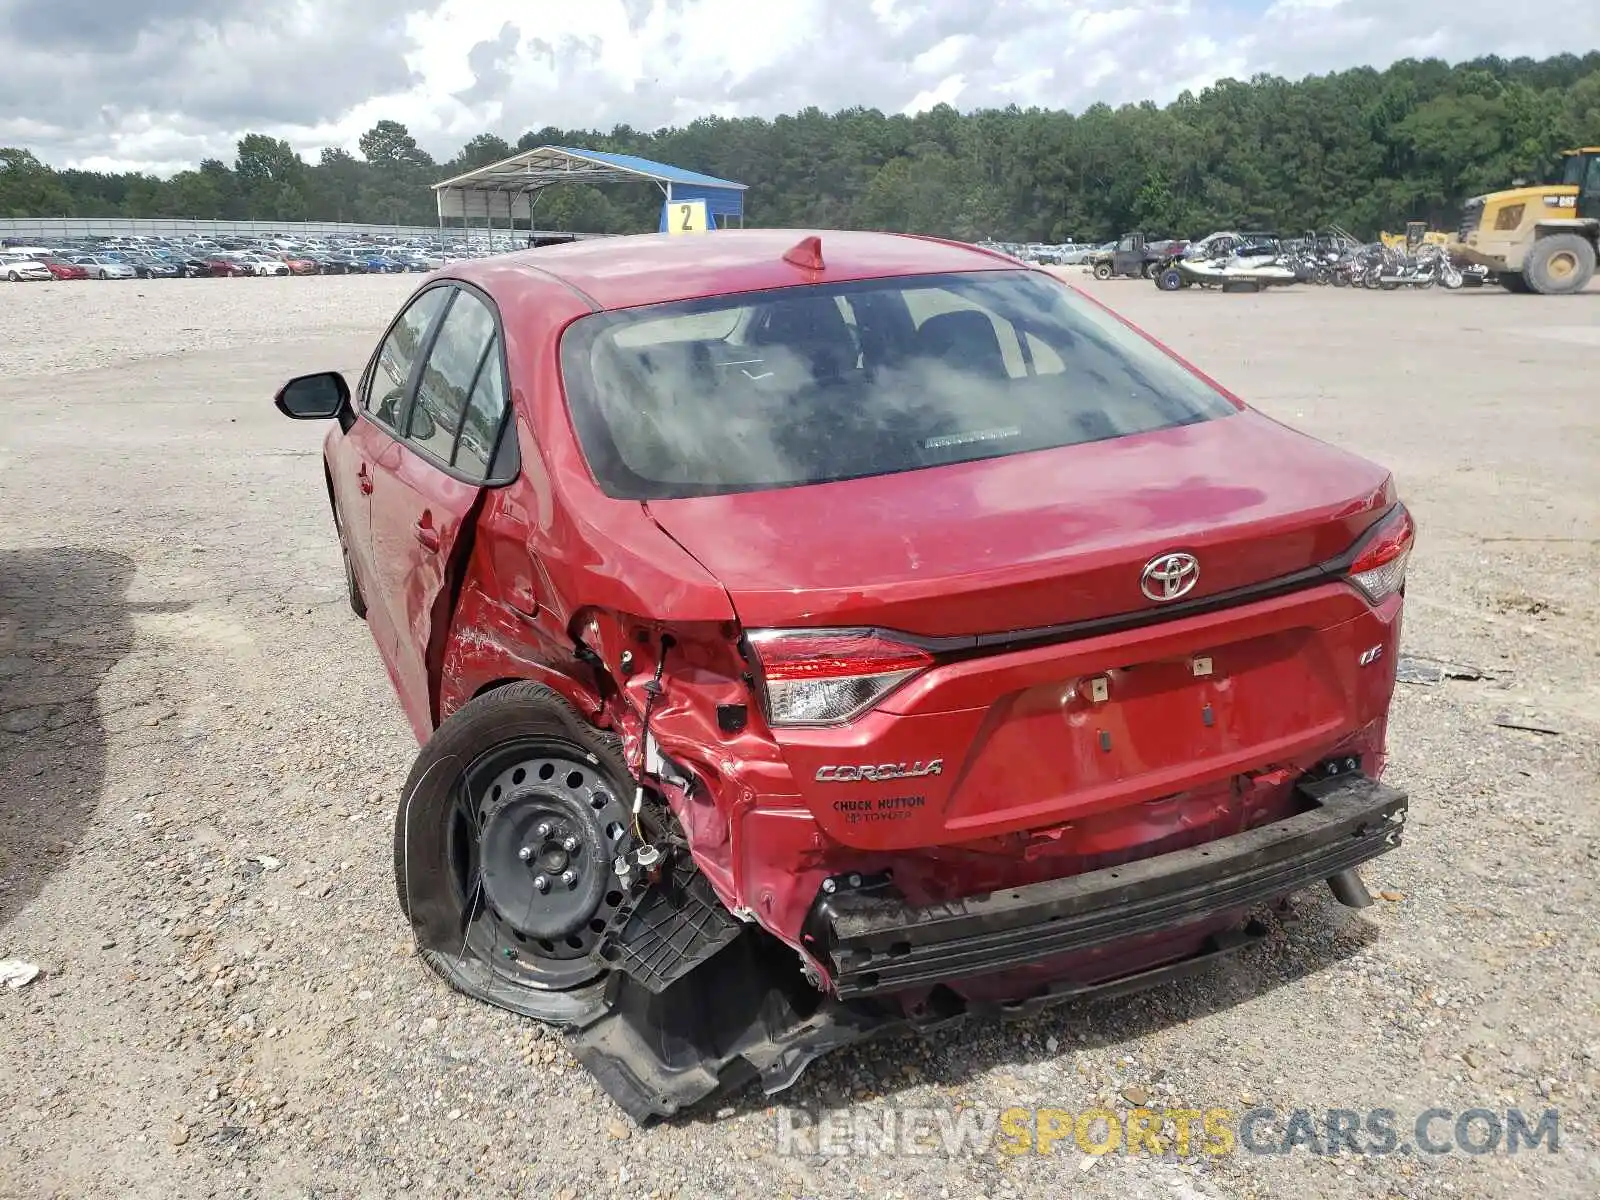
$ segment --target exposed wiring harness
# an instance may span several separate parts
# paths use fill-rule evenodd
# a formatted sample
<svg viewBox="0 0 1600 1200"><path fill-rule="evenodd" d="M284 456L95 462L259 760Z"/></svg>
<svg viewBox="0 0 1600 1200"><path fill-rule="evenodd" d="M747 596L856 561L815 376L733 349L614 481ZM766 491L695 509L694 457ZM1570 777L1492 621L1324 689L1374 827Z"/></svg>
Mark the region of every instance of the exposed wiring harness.
<svg viewBox="0 0 1600 1200"><path fill-rule="evenodd" d="M663 634L660 640L660 648L653 676L642 686L646 696L642 716L640 741L635 775L636 785L632 808L633 833L639 842L645 842L640 822L645 792L651 717L657 700L663 692L662 679L667 653L675 641L669 634Z"/></svg>

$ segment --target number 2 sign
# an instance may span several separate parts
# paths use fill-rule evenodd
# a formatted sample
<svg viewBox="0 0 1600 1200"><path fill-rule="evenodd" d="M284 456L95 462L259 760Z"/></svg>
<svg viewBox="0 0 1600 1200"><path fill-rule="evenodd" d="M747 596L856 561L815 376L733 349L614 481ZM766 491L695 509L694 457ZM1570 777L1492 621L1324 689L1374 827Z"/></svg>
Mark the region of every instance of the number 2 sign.
<svg viewBox="0 0 1600 1200"><path fill-rule="evenodd" d="M706 203L703 199L690 201L669 201L666 205L666 232L673 234L692 233L705 233L708 227Z"/></svg>

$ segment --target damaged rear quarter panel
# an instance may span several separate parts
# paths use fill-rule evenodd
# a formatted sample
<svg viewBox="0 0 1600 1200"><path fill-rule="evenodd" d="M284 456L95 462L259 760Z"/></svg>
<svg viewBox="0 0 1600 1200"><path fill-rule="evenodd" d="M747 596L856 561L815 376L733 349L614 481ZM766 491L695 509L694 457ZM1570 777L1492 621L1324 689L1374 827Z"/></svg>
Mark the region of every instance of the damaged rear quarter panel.
<svg viewBox="0 0 1600 1200"><path fill-rule="evenodd" d="M513 425L507 434L518 439L522 472L512 484L489 491L477 519L474 547L457 596L437 689L442 720L489 686L526 678L553 687L593 720L601 715L599 679L575 654L573 616L589 606L644 614L660 603L722 619L731 614L722 588L631 505L609 501L599 493L577 446L562 394L557 360L560 335L572 320L593 311L583 297L550 277L508 264L480 279L499 306L505 340Z"/></svg>
<svg viewBox="0 0 1600 1200"><path fill-rule="evenodd" d="M760 719L737 650L738 629L731 601L717 579L656 525L641 503L613 500L601 493L579 449L563 396L558 366L559 337L566 324L587 310L556 286L519 276L498 292L506 335L514 427L523 463L519 479L486 495L454 608L437 686L442 720L483 691L521 679L548 685L596 725L620 734L629 764L640 763L644 684L653 676L662 632L674 637L650 725L657 747L696 778L691 788L662 787L688 838L696 859L724 902L734 909L765 898L765 911L773 911L775 891L790 881L767 881L749 898L739 880L741 860L764 862L769 854L742 855L742 815L757 804L782 807L785 795L801 811L787 767ZM752 718L743 730L728 732L718 726L720 704L744 705ZM803 829L788 821L785 841L811 846L818 840L808 814ZM580 641L599 658L599 664L578 654ZM634 656L630 671L620 665L624 651Z"/></svg>

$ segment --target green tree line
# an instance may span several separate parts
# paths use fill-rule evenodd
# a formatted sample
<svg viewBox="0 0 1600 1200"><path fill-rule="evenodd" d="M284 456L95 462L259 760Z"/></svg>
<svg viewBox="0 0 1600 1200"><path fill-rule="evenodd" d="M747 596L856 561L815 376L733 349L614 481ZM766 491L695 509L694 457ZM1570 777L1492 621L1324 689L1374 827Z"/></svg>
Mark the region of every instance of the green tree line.
<svg viewBox="0 0 1600 1200"><path fill-rule="evenodd" d="M1187 236L1226 226L1296 231L1336 222L1363 234L1418 218L1447 226L1464 196L1507 185L1515 176L1543 176L1561 148L1600 143L1600 52L1544 59L1404 60L1382 71L1360 68L1293 81L1273 76L1223 81L1164 105L1093 106L1080 113L1013 107L963 113L943 105L910 117L857 107L829 114L814 108L774 119L709 117L650 133L619 125L608 133L547 127L528 131L514 145L490 133L474 137L449 161L434 161L399 122L381 121L359 139L359 156L332 146L308 163L286 141L256 132L240 138L232 165L213 159L170 177L51 169L24 148L0 148L0 215L354 221L429 225L436 217L430 183L537 145L557 144L637 154L748 184L747 224L774 226L857 227L1018 240L1102 239L1133 227ZM535 210L539 227L624 233L655 228L660 196L645 186L551 188Z"/></svg>

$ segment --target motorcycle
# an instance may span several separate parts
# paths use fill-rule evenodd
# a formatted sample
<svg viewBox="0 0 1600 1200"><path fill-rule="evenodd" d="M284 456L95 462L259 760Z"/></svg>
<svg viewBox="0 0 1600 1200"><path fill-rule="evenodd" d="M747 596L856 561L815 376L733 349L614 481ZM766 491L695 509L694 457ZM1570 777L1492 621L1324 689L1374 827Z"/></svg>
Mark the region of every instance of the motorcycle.
<svg viewBox="0 0 1600 1200"><path fill-rule="evenodd" d="M1457 290L1465 285L1465 277L1440 246L1424 243L1413 256L1390 250L1384 257L1384 268L1378 277L1378 287L1389 292L1402 287L1412 287L1423 291L1440 283L1448 290Z"/></svg>

